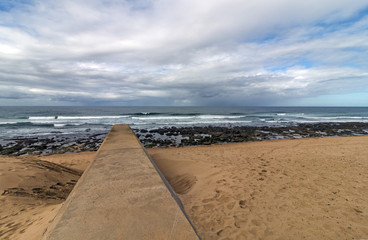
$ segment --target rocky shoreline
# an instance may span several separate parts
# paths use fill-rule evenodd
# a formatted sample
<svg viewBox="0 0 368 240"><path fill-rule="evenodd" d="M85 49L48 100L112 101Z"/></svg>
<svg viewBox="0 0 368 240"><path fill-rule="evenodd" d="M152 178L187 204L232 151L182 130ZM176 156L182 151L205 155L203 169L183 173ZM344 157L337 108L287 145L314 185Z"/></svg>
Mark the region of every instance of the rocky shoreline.
<svg viewBox="0 0 368 240"><path fill-rule="evenodd" d="M59 154L66 153L72 153L86 151L97 151L99 147L102 143L107 133L107 132L104 133L79 135L69 136L57 136L59 135L44 137L18 137L10 139L5 139L8 143L4 146L0 145L0 155L13 155L15 156L32 154L39 155Z"/></svg>
<svg viewBox="0 0 368 240"><path fill-rule="evenodd" d="M337 136L351 136L364 135L368 134L368 123L327 123L303 124L284 126L264 126L260 127L248 126L236 126L230 127L218 126L196 127L173 127L153 129L149 130L145 129L133 129L136 135L146 148L157 147L178 147L196 145L201 145L220 144L238 142L258 141L278 139L288 139L312 137ZM11 139L7 139L8 143L4 146L0 145L0 155L15 155L15 156L32 154L43 155L62 153L88 151L96 151L102 143L108 131L99 133L69 136L63 136L57 135L49 137L35 137L31 138L19 137Z"/></svg>
<svg viewBox="0 0 368 240"><path fill-rule="evenodd" d="M166 128L161 128L148 131L144 129L140 130L136 130L136 134L142 143L146 148L155 147L176 147L196 145L201 145L220 144L238 142L258 141L280 139L289 139L313 137L338 136L356 136L368 134L368 123L362 123L356 122L354 123L330 123L302 124L294 125L279 127L281 126L265 126L261 127L245 126L223 127L214 126L202 127L182 127L178 128L174 127Z"/></svg>

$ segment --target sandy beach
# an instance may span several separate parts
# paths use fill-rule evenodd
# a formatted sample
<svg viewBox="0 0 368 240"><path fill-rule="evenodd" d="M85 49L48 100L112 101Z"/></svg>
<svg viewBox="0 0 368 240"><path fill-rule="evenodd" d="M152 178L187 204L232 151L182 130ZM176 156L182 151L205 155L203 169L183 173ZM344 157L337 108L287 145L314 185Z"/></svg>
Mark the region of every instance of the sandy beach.
<svg viewBox="0 0 368 240"><path fill-rule="evenodd" d="M368 136L362 137L336 137L270 141L193 147L160 149L149 149L148 151L179 195L191 220L203 239L368 239Z"/></svg>
<svg viewBox="0 0 368 240"><path fill-rule="evenodd" d="M0 0L0 240L162 240L368 240L368 0L311 1L191 0Z"/></svg>
<svg viewBox="0 0 368 240"><path fill-rule="evenodd" d="M0 212L0 239L4 239L15 240L19 239L30 240L39 240L49 224L52 220L79 178L83 171L96 154L95 152L82 152L84 153L61 154L46 156L26 156L22 157L0 156L0 201L1 205Z"/></svg>
<svg viewBox="0 0 368 240"><path fill-rule="evenodd" d="M202 239L368 239L368 177L368 136L361 137L334 137L267 141L204 146L196 146L177 148L153 148L148 151L180 197L189 216ZM1 239L39 239L84 170L95 156L95 152L40 156L10 157L0 156L0 185L1 189L0 230Z"/></svg>

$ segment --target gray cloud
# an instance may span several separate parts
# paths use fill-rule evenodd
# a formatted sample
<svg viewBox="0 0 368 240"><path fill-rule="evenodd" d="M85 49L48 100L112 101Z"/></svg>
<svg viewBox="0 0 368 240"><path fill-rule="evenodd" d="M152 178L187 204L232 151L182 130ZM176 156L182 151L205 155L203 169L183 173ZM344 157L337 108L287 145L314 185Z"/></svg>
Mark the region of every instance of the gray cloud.
<svg viewBox="0 0 368 240"><path fill-rule="evenodd" d="M20 4L7 11L0 12L0 91L1 105L37 104L114 105L284 105L294 100L332 94L350 94L356 92L367 91L368 64L366 56L368 49L367 15L368 1L319 1L297 2L289 0L275 1L246 1L234 0L196 1L192 0L172 1L165 0L157 1L114 1L70 1L61 1L38 1L25 5ZM363 98L364 104L368 105L368 100Z"/></svg>

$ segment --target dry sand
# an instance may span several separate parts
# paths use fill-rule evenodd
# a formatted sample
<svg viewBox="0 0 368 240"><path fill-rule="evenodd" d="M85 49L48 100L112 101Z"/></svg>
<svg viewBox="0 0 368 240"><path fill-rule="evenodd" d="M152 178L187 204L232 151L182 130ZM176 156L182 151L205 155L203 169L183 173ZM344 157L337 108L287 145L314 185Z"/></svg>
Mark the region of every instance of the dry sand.
<svg viewBox="0 0 368 240"><path fill-rule="evenodd" d="M181 198L187 212L203 239L368 239L368 136L362 137L350 137L286 140L166 149L148 149L151 155ZM58 210L81 173L95 156L96 152L55 155L43 157L12 157L0 156L0 200L0 239L39 239Z"/></svg>
<svg viewBox="0 0 368 240"><path fill-rule="evenodd" d="M168 180L178 193L192 222L203 239L368 239L368 136L361 137L337 137L291 140L284 140L181 148L149 149L148 151Z"/></svg>
<svg viewBox="0 0 368 240"><path fill-rule="evenodd" d="M45 156L12 157L4 156L0 156L0 239L8 239L15 240L19 239L30 240L39 240L46 229L50 221L54 218L62 203L68 195L85 168L94 157L96 152L86 152L84 153L68 154Z"/></svg>

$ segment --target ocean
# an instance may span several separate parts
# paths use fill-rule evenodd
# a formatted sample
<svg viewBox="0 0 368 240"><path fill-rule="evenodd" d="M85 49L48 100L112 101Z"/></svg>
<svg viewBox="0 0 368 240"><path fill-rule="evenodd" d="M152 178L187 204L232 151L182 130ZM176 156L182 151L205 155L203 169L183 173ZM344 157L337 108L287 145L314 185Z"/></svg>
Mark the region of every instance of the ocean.
<svg viewBox="0 0 368 240"><path fill-rule="evenodd" d="M0 107L0 144L4 144L12 139L22 137L29 137L33 138L55 136L53 135L66 136L89 135L107 133L113 124L128 124L135 130L147 129L148 130L166 127L211 126L223 126L227 127L240 126L280 126L295 125L300 123L343 122L368 122L368 108L364 107Z"/></svg>

